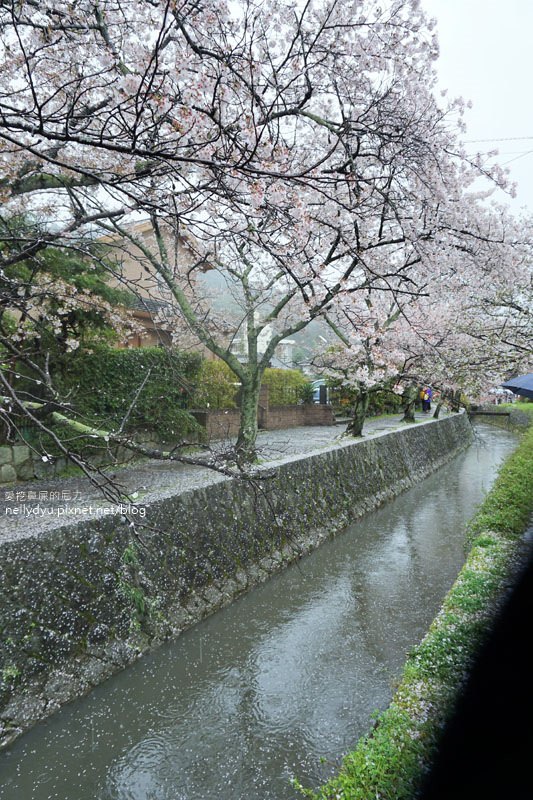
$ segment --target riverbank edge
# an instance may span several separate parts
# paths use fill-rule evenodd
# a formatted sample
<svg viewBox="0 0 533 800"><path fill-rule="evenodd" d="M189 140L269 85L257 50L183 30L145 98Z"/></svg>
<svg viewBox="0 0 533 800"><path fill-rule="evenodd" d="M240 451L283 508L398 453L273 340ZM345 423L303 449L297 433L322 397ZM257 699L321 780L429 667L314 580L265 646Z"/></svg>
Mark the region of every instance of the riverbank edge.
<svg viewBox="0 0 533 800"><path fill-rule="evenodd" d="M490 415L482 416L482 421L487 424L510 430L517 432L524 432L533 422L533 404L527 404L531 408L516 408L511 405L503 404L499 406L481 406L480 409L490 411Z"/></svg>
<svg viewBox="0 0 533 800"><path fill-rule="evenodd" d="M522 538L533 512L533 426L524 434L517 448L505 461L492 488L467 527L467 541L471 546L467 559L424 639L410 653L397 689L388 708L377 717L373 730L360 739L354 751L346 756L340 773L317 790L306 789L296 782L302 795L317 800L413 800L419 790L435 756L441 733L454 708L459 693L466 680L475 657L491 628L524 562L525 547Z"/></svg>
<svg viewBox="0 0 533 800"><path fill-rule="evenodd" d="M143 540L126 525L107 518L56 528L44 534L0 544L0 562L3 590L0 600L1 637L0 646L0 747L5 747L38 722L50 716L64 704L83 695L160 644L187 629L312 550L357 519L414 485L468 446L473 435L465 413L324 450L279 464L269 482L259 487L230 479L154 502L150 507L153 529Z"/></svg>

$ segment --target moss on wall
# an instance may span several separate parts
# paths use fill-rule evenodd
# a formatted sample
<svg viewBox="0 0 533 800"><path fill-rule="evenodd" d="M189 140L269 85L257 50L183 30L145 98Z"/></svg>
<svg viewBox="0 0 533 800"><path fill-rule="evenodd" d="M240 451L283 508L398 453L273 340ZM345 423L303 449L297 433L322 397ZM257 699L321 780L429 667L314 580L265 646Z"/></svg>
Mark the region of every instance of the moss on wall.
<svg viewBox="0 0 533 800"><path fill-rule="evenodd" d="M0 569L3 591L0 600L0 741L7 742L69 700L79 696L168 637L173 636L302 555L368 511L380 505L420 480L470 443L471 431L465 414L377 437L335 446L314 455L284 461L260 487L236 480L226 480L147 505L148 530L137 540L125 520L109 516L65 526L0 545Z"/></svg>

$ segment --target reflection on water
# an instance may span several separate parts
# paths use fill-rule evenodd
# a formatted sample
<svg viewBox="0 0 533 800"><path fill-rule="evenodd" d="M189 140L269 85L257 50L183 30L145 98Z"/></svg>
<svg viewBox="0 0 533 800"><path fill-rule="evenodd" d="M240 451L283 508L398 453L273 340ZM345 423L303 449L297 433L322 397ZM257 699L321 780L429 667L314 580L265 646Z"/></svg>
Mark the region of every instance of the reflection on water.
<svg viewBox="0 0 533 800"><path fill-rule="evenodd" d="M308 557L114 678L35 729L0 757L1 800L266 800L298 797L288 782L295 773L311 786L323 780L368 726L373 711L386 705L408 649L422 637L463 562L463 527L489 486L499 463L514 445L514 437L504 431L480 426L477 441L467 452L404 495L358 523Z"/></svg>

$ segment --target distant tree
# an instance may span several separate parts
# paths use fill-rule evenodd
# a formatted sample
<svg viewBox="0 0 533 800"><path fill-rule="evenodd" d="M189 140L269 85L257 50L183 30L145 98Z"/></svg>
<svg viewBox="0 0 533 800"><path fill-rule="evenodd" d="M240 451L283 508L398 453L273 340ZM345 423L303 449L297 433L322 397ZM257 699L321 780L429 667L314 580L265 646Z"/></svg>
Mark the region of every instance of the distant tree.
<svg viewBox="0 0 533 800"><path fill-rule="evenodd" d="M35 352L39 350L43 353L51 349L58 353L64 353L101 338L119 338L132 330L134 323L127 311L132 301L131 293L111 286L109 271L98 258L98 249L96 245L89 252L52 246L5 267L0 278L0 321L6 313L14 316L17 323L17 336L3 330L0 343L5 348L17 341L23 351L23 343ZM28 240L33 240L39 227L27 220L0 218L0 255L5 260L9 260L24 249ZM101 247L100 259L104 253Z"/></svg>
<svg viewBox="0 0 533 800"><path fill-rule="evenodd" d="M395 328L403 308L391 300L388 294L381 292L368 292L356 308L352 298L349 306L344 305L343 312L334 324L338 336L342 343L329 348L315 357L314 364L325 375L334 380L337 387L347 389L352 400L350 414L351 418L346 430L347 435L362 436L364 423L369 407L372 394L382 391L401 394L403 389L402 381L405 376L406 365L404 352L396 344Z"/></svg>

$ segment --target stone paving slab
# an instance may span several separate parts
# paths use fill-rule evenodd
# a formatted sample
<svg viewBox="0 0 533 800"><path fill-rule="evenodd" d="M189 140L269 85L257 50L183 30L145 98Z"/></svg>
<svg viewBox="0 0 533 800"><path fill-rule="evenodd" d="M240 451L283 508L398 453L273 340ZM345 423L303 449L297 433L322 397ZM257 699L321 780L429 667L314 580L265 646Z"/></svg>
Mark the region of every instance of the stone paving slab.
<svg viewBox="0 0 533 800"><path fill-rule="evenodd" d="M125 499L123 509L106 500L101 491L85 477L69 477L21 482L0 488L0 542L41 535L50 530L106 514L122 516L121 511L132 510L134 505L140 508L155 501L229 479L209 468L155 460L145 460L122 468L107 468L104 472L120 485L121 491L132 500ZM259 431L257 443L258 457L263 468L298 459L307 454L351 445L360 440L344 436L344 426L335 425L302 427L273 431ZM363 440L405 428L399 415L391 417L370 419L365 422ZM434 422L431 416L416 414L419 425ZM216 451L227 447L230 442L220 442L213 446Z"/></svg>

